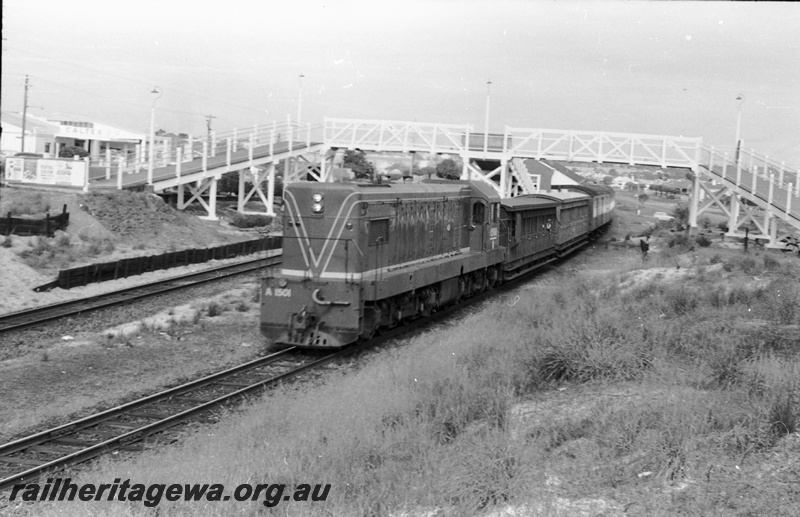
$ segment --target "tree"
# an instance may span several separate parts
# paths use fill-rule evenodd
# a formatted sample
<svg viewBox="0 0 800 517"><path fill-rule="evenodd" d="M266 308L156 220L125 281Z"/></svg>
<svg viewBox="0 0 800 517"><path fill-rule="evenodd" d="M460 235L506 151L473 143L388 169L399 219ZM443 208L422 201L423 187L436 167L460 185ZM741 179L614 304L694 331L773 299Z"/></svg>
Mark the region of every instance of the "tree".
<svg viewBox="0 0 800 517"><path fill-rule="evenodd" d="M607 175L602 178L603 184L608 186L612 185L614 177Z"/></svg>
<svg viewBox="0 0 800 517"><path fill-rule="evenodd" d="M374 165L366 160L366 154L362 151L346 150L344 157L344 167L348 167L352 169L356 179L373 179L375 171Z"/></svg>
<svg viewBox="0 0 800 517"><path fill-rule="evenodd" d="M388 171L397 170L401 172L403 176L410 176L410 165L398 162L394 162L385 169Z"/></svg>
<svg viewBox="0 0 800 517"><path fill-rule="evenodd" d="M689 207L681 204L678 204L671 215L672 215L676 218L676 222L681 226L685 226L688 224L689 216Z"/></svg>
<svg viewBox="0 0 800 517"><path fill-rule="evenodd" d="M426 166L422 168L415 171L415 174L421 175L427 177L425 178L430 179L433 175L437 173L437 169L435 167L431 166Z"/></svg>
<svg viewBox="0 0 800 517"><path fill-rule="evenodd" d="M454 160L448 158L441 161L436 167L436 173L438 177L451 180L456 180L460 179L461 173Z"/></svg>
<svg viewBox="0 0 800 517"><path fill-rule="evenodd" d="M89 154L86 150L81 147L75 146L66 146L61 149L59 153L59 157L64 158L72 158L75 156L82 158L88 156Z"/></svg>
<svg viewBox="0 0 800 517"><path fill-rule="evenodd" d="M638 198L641 203L644 203L649 200L649 196L647 194L643 193L642 193L638 195Z"/></svg>

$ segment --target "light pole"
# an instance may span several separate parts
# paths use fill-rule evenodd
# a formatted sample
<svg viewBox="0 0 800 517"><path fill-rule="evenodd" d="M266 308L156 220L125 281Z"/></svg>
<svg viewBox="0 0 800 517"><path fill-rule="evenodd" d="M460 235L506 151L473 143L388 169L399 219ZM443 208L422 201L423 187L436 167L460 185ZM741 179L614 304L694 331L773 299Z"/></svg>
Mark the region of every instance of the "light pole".
<svg viewBox="0 0 800 517"><path fill-rule="evenodd" d="M305 76L301 73L299 76L299 82L300 82L298 98L297 119L298 124L301 122L302 104L303 84L303 80Z"/></svg>
<svg viewBox="0 0 800 517"><path fill-rule="evenodd" d="M153 90L149 93L158 94L153 100L151 111L150 132L150 146L148 172L148 184L152 186L153 180L154 158L154 151L155 145L154 141L155 131L155 109L156 101L161 97L163 93L160 87L154 86Z"/></svg>
<svg viewBox="0 0 800 517"><path fill-rule="evenodd" d="M29 77L27 74L25 77L24 100L22 118L22 135L20 149L20 153L25 151L26 121L27 117L28 99L29 81Z"/></svg>
<svg viewBox="0 0 800 517"><path fill-rule="evenodd" d="M735 149L735 160L738 165L739 160L740 148L741 143L740 139L741 129L742 107L743 102L744 98L743 94L739 94L736 99L739 103L738 108L737 115Z"/></svg>
<svg viewBox="0 0 800 517"><path fill-rule="evenodd" d="M490 80L487 80L487 93L486 102L485 123L484 146L484 152L486 152L488 148L488 130L489 124L490 102L490 87L492 83Z"/></svg>

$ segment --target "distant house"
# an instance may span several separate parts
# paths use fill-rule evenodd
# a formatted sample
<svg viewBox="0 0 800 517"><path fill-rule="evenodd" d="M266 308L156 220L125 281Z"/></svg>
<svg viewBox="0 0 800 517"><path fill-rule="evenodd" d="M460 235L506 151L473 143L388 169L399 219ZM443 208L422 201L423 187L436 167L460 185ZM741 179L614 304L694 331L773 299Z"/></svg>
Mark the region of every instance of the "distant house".
<svg viewBox="0 0 800 517"><path fill-rule="evenodd" d="M635 181L633 179L627 176L618 176L612 180L611 187L619 189L624 189L628 183Z"/></svg>
<svg viewBox="0 0 800 517"><path fill-rule="evenodd" d="M526 159L523 162L533 182L537 187L539 191L548 191L559 187L573 185L579 185L585 181L583 177L561 164L556 162L550 162L546 160Z"/></svg>

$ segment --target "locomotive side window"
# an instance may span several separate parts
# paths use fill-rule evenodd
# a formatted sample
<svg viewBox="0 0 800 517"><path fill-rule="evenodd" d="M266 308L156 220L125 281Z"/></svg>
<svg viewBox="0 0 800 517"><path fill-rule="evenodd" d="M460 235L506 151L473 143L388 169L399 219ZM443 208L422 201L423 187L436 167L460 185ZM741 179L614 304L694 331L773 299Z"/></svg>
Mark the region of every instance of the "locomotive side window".
<svg viewBox="0 0 800 517"><path fill-rule="evenodd" d="M389 239L389 219L378 219L370 221L368 235L368 245L371 246L387 243Z"/></svg>
<svg viewBox="0 0 800 517"><path fill-rule="evenodd" d="M485 220L485 206L480 201L476 201L473 205L473 217L472 222L477 225L479 224L483 224Z"/></svg>

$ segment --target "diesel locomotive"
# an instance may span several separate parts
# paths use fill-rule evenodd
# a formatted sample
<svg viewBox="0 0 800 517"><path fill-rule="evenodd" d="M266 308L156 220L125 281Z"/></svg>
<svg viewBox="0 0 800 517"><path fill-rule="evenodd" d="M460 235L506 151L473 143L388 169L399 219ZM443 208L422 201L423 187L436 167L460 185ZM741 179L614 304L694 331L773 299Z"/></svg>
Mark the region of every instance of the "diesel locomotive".
<svg viewBox="0 0 800 517"><path fill-rule="evenodd" d="M480 181L436 181L417 183L334 183L300 182L288 184L284 190L282 267L262 281L261 333L275 345L308 348L339 348L375 334L380 328L390 328L414 318L428 316L431 312L535 269L584 245L591 237L610 223L614 204L613 190L603 186L571 186L538 194L501 199L490 185Z"/></svg>

